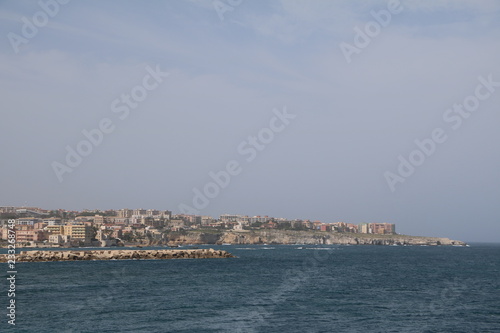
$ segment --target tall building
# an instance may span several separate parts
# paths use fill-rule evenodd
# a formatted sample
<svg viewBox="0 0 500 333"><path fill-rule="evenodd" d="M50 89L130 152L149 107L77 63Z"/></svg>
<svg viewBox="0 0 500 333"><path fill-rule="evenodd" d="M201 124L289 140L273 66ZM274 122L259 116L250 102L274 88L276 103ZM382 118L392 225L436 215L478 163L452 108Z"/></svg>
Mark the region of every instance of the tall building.
<svg viewBox="0 0 500 333"><path fill-rule="evenodd" d="M369 224L367 223L360 223L358 226L358 232L361 233L371 233L369 226Z"/></svg>
<svg viewBox="0 0 500 333"><path fill-rule="evenodd" d="M93 235L92 228L89 226L81 224L70 224L63 226L63 235L68 235L71 237L69 238L80 240L86 242L90 242L91 239Z"/></svg>
<svg viewBox="0 0 500 333"><path fill-rule="evenodd" d="M147 211L144 209L134 209L133 211L133 215L136 216L142 216L146 215Z"/></svg>
<svg viewBox="0 0 500 333"><path fill-rule="evenodd" d="M168 220L169 219L170 219L172 215L172 211L166 210L162 212L162 217Z"/></svg>
<svg viewBox="0 0 500 333"><path fill-rule="evenodd" d="M395 234L396 232L395 224L387 223L362 223L358 225L358 229L360 233L379 234Z"/></svg>
<svg viewBox="0 0 500 333"><path fill-rule="evenodd" d="M120 218L130 218L132 216L133 212L133 210L129 209L119 209L117 215Z"/></svg>
<svg viewBox="0 0 500 333"><path fill-rule="evenodd" d="M148 209L146 212L146 215L152 217L154 217L160 215L160 211L152 209Z"/></svg>

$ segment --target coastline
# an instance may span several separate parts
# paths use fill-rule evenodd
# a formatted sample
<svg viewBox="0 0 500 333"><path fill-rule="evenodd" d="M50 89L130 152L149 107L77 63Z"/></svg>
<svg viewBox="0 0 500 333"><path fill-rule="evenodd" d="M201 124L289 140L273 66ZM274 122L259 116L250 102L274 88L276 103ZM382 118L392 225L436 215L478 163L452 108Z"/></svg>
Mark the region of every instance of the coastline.
<svg viewBox="0 0 500 333"><path fill-rule="evenodd" d="M179 233L172 233L162 242L151 243L147 245L160 245L164 244L168 246L213 244L222 245L222 244L241 245L274 244L291 245L295 244L306 245L396 245L402 246L409 245L434 246L467 246L467 243L457 240L452 240L448 238L436 237L414 236L391 234L384 235L355 233L342 233L322 231L304 231L282 230L251 230L235 231L234 230L215 233L211 233L200 231L187 231Z"/></svg>
<svg viewBox="0 0 500 333"><path fill-rule="evenodd" d="M218 230L185 230L178 232L167 232L162 239L137 242L123 242L115 246L101 248L118 248L158 246L173 247L192 245L220 245L224 244L239 245L257 245L261 244L292 245L354 245L417 246L468 246L467 242L441 237L416 236L393 234L385 234L345 233L322 231L270 230L232 230L228 231ZM37 248L49 250L66 248L60 246L47 243L31 245L17 243L16 248ZM0 248L7 248L8 243L0 244Z"/></svg>

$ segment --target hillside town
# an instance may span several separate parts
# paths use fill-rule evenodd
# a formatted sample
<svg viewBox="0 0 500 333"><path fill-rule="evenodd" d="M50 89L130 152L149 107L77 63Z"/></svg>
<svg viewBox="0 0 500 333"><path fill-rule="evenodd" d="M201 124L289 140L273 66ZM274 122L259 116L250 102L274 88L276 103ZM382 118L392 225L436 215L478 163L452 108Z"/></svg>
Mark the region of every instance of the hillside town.
<svg viewBox="0 0 500 333"><path fill-rule="evenodd" d="M2 206L0 212L1 240L8 240L8 221L15 220L16 241L19 246L64 247L90 246L95 247L121 246L129 244L151 244L165 239L169 233L195 230L212 232L232 230L236 231L263 230L261 229L316 231L344 233L385 234L396 234L395 225L390 223L361 223L357 224L342 222L333 222L329 223L308 220L279 218L264 216L250 216L224 214L216 218L209 216L174 214L170 210L141 209L97 210L70 211L61 209L57 210L46 210L35 207L22 207Z"/></svg>

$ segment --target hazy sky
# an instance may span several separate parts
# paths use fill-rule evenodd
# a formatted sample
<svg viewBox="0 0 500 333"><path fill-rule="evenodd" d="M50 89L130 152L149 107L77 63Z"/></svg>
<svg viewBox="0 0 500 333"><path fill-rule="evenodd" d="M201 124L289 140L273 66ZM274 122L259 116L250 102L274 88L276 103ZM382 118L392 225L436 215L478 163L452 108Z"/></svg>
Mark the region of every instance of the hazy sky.
<svg viewBox="0 0 500 333"><path fill-rule="evenodd" d="M447 237L468 241L500 241L500 61L500 1L451 0L401 1L400 6L389 1L278 0L274 1L237 0L149 1L74 1L56 5L50 0L44 10L37 1L0 1L0 92L2 117L0 123L0 205L27 205L53 209L100 209L141 208L168 209L178 213L188 206L199 214L216 216L226 213L308 219L326 222L395 222L399 233ZM212 176L219 173L218 185Z"/></svg>

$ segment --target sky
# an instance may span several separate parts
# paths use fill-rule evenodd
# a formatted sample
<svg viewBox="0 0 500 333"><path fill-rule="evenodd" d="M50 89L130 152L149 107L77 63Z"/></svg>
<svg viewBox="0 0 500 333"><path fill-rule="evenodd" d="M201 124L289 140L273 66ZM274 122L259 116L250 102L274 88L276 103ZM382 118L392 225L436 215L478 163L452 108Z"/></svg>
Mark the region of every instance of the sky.
<svg viewBox="0 0 500 333"><path fill-rule="evenodd" d="M500 108L500 1L431 0L383 1L313 0L69 1L43 0L39 1L0 1L0 152L0 206L30 206L67 210L141 208L215 216L227 213L354 223L371 222L395 222L398 233L452 238L466 241L500 242Z"/></svg>

